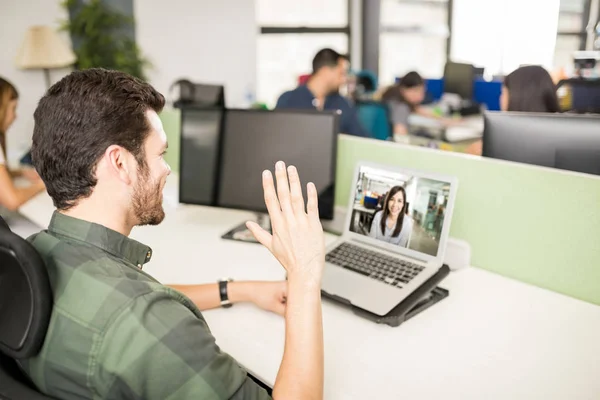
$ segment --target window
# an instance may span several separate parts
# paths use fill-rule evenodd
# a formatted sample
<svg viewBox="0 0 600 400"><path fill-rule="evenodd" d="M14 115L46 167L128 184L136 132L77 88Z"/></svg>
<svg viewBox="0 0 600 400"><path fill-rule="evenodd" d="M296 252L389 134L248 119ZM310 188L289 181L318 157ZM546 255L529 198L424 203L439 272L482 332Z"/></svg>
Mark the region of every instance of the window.
<svg viewBox="0 0 600 400"><path fill-rule="evenodd" d="M259 26L268 27L346 27L348 24L348 0L304 0L300 1L280 0L257 0L257 19Z"/></svg>
<svg viewBox="0 0 600 400"><path fill-rule="evenodd" d="M257 0L257 20L261 28L257 49L257 85L256 100L265 103L270 107L274 106L280 94L297 86L298 76L311 73L312 58L318 50L328 47L347 55L350 48L349 37L350 31L349 24L350 0L329 0L325 1L309 0L298 1L284 0Z"/></svg>
<svg viewBox="0 0 600 400"><path fill-rule="evenodd" d="M258 44L258 82L257 99L271 107L275 105L277 99L284 91L293 89L298 85L298 76L310 73L312 69L312 60L315 54L322 48L329 47L343 54L348 52L348 35L337 33L324 33L322 34L264 34L259 37Z"/></svg>
<svg viewBox="0 0 600 400"><path fill-rule="evenodd" d="M452 12L452 42L451 57L454 61L471 63L484 68L487 76L508 74L523 64L538 64L550 69L553 63L559 10L559 0L505 0L498 2L495 6L480 0L455 0ZM488 17L478 19L477 15Z"/></svg>
<svg viewBox="0 0 600 400"><path fill-rule="evenodd" d="M573 35L558 35L556 41L554 56L554 64L553 64L555 68L564 68L565 72L573 70L574 63L573 58L573 53L580 48L581 41L580 37Z"/></svg>
<svg viewBox="0 0 600 400"><path fill-rule="evenodd" d="M556 68L563 68L567 71L572 71L573 67L573 52L585 49L585 45L587 37L586 27L589 19L590 4L591 0L560 0L560 4L558 20L558 29L554 54L554 59L553 66Z"/></svg>
<svg viewBox="0 0 600 400"><path fill-rule="evenodd" d="M379 69L380 81L383 85L393 83L396 77L401 76L410 71L415 70L425 77L434 78L442 76L447 56L447 45L449 34L449 9L450 5L448 0L381 0L380 55Z"/></svg>

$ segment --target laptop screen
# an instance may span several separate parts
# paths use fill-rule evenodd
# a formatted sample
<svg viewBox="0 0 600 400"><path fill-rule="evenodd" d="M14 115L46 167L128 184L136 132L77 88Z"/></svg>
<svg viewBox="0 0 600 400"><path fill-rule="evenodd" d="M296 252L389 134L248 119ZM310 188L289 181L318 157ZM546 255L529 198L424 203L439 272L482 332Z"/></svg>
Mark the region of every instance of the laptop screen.
<svg viewBox="0 0 600 400"><path fill-rule="evenodd" d="M358 174L358 178L356 182L349 231L391 244L436 257L438 253L442 231L446 216L446 209L450 200L451 182L428 179L414 175L407 175L397 172L365 166L361 166Z"/></svg>

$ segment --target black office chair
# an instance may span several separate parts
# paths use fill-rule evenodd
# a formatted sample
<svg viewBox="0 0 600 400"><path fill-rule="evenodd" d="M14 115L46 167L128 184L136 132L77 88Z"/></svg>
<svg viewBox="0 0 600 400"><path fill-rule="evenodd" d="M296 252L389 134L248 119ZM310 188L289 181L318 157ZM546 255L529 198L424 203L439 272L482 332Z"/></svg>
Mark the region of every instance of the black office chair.
<svg viewBox="0 0 600 400"><path fill-rule="evenodd" d="M15 360L35 356L43 345L50 318L52 306L52 293L46 269L43 261L31 244L11 231L4 220L0 217L0 399L9 400L47 400L52 399L39 393L19 368Z"/></svg>

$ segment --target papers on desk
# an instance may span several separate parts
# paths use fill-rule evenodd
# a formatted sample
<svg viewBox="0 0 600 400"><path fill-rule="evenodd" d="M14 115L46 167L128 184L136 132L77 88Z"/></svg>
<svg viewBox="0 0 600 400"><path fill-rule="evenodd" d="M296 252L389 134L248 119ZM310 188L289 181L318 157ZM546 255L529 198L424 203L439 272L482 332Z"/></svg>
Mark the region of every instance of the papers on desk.
<svg viewBox="0 0 600 400"><path fill-rule="evenodd" d="M445 140L448 142L457 142L466 140L479 138L482 137L483 129L484 128L478 129L475 127L467 125L462 125L458 126L448 127L445 132Z"/></svg>
<svg viewBox="0 0 600 400"><path fill-rule="evenodd" d="M441 121L415 114L411 114L409 118L409 123L411 134L414 132L426 132L427 136L433 139L443 140L449 142L458 142L472 139L481 138L483 133L483 118L479 116L468 117L463 119L460 125L445 128Z"/></svg>

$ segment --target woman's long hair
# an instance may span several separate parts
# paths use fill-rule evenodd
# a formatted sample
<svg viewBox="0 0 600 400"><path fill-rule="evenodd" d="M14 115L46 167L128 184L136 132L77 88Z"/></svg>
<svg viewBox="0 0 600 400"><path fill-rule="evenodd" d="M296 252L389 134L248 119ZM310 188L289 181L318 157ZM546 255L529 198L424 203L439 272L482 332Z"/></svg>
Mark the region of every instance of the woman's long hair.
<svg viewBox="0 0 600 400"><path fill-rule="evenodd" d="M389 202L391 198L399 192L401 192L403 197L403 207L397 219L395 228L392 234L392 237L398 237L401 231L403 226L403 222L407 205L406 198L406 193L404 188L400 186L395 186L390 189L385 198L384 203L383 212L380 224L382 235L385 235L386 226L386 222L389 215Z"/></svg>
<svg viewBox="0 0 600 400"><path fill-rule="evenodd" d="M404 98L402 94L401 89L407 89L419 86L424 86L425 83L422 77L415 71L411 71L401 78L400 81L389 87L384 91L381 97L382 102L387 103L395 101L405 103L411 107L411 110L414 106L408 103Z"/></svg>
<svg viewBox="0 0 600 400"><path fill-rule="evenodd" d="M504 86L509 90L509 102L507 111L553 113L560 112L560 108L555 86L549 73L542 67L533 65L520 67L505 77L504 82Z"/></svg>
<svg viewBox="0 0 600 400"><path fill-rule="evenodd" d="M15 87L11 83L4 79L0 77L0 146L2 149L5 160L7 158L6 137L6 132L3 131L2 123L4 123L9 106L10 101L18 99L18 93Z"/></svg>

